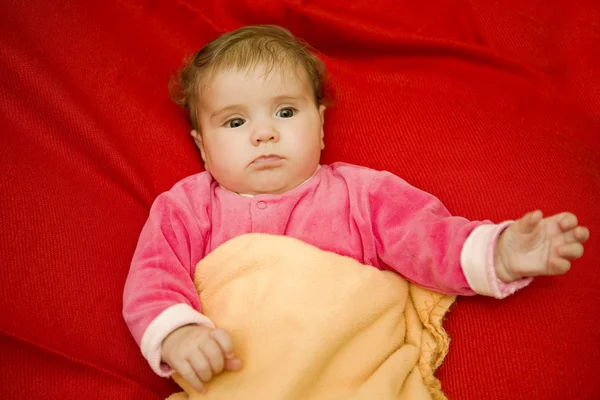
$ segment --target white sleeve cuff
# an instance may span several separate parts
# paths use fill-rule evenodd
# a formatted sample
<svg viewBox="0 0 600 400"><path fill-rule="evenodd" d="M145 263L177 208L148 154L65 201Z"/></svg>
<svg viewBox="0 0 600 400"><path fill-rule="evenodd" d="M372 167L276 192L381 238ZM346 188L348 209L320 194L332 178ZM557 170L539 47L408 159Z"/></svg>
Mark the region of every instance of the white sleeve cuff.
<svg viewBox="0 0 600 400"><path fill-rule="evenodd" d="M153 320L146 329L141 341L141 350L143 355L146 359L154 372L163 377L169 377L173 373L172 369L162 362L161 352L163 340L171 333L175 330L183 326L191 324L196 324L215 328L214 323L207 317L197 311L187 304L181 303L172 306L166 309Z"/></svg>
<svg viewBox="0 0 600 400"><path fill-rule="evenodd" d="M507 297L530 283L533 278L526 278L507 284L500 280L497 276L495 268L495 253L497 240L503 230L509 226L513 221L507 221L497 225L489 224L480 226L473 230L466 240L461 252L461 266L466 279L472 290L479 294L494 297L499 299Z"/></svg>

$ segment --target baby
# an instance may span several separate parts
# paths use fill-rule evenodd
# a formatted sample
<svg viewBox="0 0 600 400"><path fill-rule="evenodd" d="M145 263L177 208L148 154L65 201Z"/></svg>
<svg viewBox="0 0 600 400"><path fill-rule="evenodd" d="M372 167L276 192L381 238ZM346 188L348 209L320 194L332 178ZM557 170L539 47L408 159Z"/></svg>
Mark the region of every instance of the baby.
<svg viewBox="0 0 600 400"><path fill-rule="evenodd" d="M193 279L196 264L215 248L234 237L253 232L286 235L378 268L392 270L425 288L449 294L462 295L478 294L502 298L527 285L534 276L564 274L570 269L570 261L583 256L583 244L589 237L588 229L579 225L576 216L567 212L544 218L538 209L513 222L471 221L451 215L436 197L415 188L393 174L342 163L320 166L325 108L324 87L325 69L321 61L286 30L275 26L251 26L221 36L200 49L182 69L176 82L179 103L189 108L193 136L207 171L185 178L155 200L137 245L124 291L124 319L154 372L165 377L176 371L198 391L205 391L205 384L222 371L242 368L228 333L203 315Z"/></svg>

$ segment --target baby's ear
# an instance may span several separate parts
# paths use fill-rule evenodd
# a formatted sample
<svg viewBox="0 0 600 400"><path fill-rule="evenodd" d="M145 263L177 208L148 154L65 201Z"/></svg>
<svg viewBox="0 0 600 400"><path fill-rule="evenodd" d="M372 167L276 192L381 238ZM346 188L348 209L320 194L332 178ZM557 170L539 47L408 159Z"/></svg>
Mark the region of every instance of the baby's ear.
<svg viewBox="0 0 600 400"><path fill-rule="evenodd" d="M201 154L202 159L206 165L206 157L201 134L197 131L195 130L191 130L190 134L193 138L196 145L199 149Z"/></svg>

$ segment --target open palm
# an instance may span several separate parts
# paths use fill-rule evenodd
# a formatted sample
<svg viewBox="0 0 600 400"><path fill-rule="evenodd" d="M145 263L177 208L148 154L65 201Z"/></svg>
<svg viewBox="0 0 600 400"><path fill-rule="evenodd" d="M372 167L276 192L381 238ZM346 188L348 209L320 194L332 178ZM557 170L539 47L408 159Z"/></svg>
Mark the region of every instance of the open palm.
<svg viewBox="0 0 600 400"><path fill-rule="evenodd" d="M571 267L570 261L581 257L584 251L583 244L589 237L589 229L578 225L577 217L573 213L565 212L544 218L541 211L537 210L527 214L508 227L502 234L498 242L497 272L500 279L506 282L510 282L525 277L544 275L557 275L566 273Z"/></svg>

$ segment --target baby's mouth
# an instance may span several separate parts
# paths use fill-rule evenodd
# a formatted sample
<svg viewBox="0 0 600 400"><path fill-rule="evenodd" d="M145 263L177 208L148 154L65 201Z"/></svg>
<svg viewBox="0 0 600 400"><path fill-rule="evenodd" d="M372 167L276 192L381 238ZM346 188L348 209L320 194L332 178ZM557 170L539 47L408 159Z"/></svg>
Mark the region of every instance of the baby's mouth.
<svg viewBox="0 0 600 400"><path fill-rule="evenodd" d="M261 169L272 168L278 166L284 159L278 155L269 154L258 157L252 161L251 165Z"/></svg>

